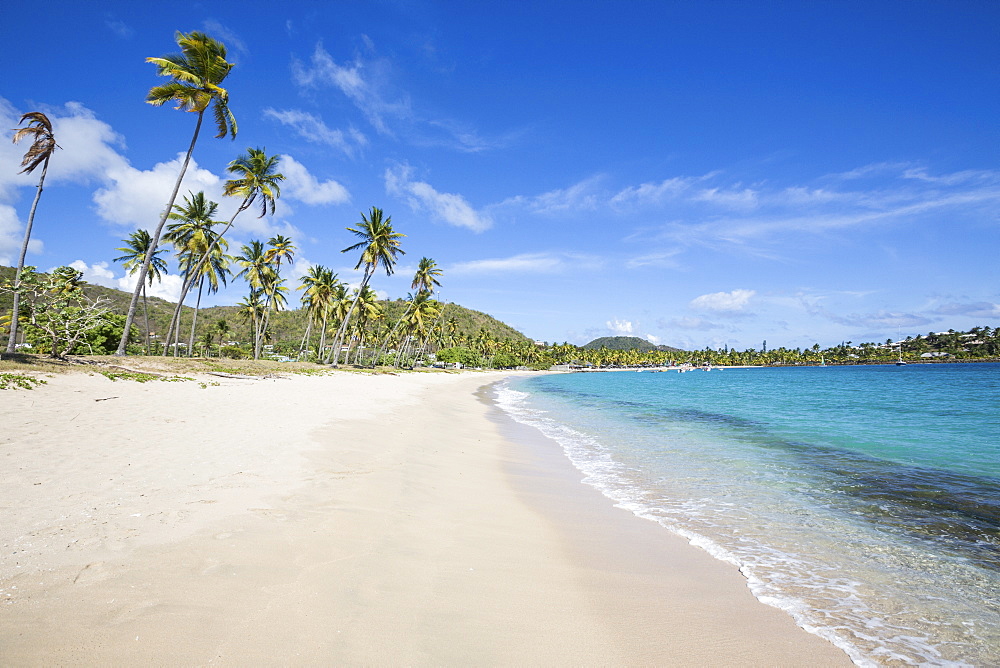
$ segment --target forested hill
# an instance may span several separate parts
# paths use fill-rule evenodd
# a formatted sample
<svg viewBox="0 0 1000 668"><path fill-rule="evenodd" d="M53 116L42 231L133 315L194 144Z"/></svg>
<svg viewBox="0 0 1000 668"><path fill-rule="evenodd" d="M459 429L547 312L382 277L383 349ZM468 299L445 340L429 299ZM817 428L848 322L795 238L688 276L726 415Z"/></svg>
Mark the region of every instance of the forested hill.
<svg viewBox="0 0 1000 668"><path fill-rule="evenodd" d="M638 350L642 352L656 351L675 352L683 352L679 349L662 345L656 345L644 339L638 337L618 336L611 337L601 337L590 342L581 347L584 349L597 350L604 348L611 350Z"/></svg>
<svg viewBox="0 0 1000 668"><path fill-rule="evenodd" d="M463 335L471 339L484 330L495 339L509 339L517 341L531 341L528 337L506 324L484 313L449 303L444 306L443 320L456 320L456 336ZM240 308L234 305L203 308L199 311L196 337L200 339L204 334L214 328L220 320L224 320L228 326L227 338L237 341L250 341L250 327L240 312ZM289 307L295 307L272 316L271 331L275 341L294 341L297 346L306 328L306 313L294 302L290 302ZM91 298L102 297L110 301L109 308L116 314L126 314L132 293L85 283L85 291ZM148 297L148 303L151 332L160 333L166 330L176 303L155 297ZM393 324L403 313L407 303L401 299L382 301L385 322ZM190 294L187 299L182 318L182 331L189 331L196 295ZM10 294L0 294L0 313L8 312L12 306ZM0 266L0 283L13 280L14 268ZM139 302L135 323L141 330L144 326L143 305Z"/></svg>

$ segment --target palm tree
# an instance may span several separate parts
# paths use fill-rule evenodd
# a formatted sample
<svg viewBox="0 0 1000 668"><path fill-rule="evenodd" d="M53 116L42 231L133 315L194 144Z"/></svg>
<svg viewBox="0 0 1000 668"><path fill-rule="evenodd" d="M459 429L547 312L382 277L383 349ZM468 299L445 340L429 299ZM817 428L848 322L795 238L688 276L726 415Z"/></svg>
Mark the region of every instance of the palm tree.
<svg viewBox="0 0 1000 668"><path fill-rule="evenodd" d="M176 109L197 114L196 126L172 192L153 235L151 252L155 251L168 216L171 212L199 135L205 112L211 107L218 132L216 137L236 136L237 124L228 106L228 91L220 86L234 65L226 60L226 46L201 32L179 33L174 36L182 52L160 58L150 57L145 60L156 65L158 75L170 77L170 82L150 89L145 101L154 106L161 106L168 102L176 102ZM149 270L149 262L145 261L140 269L139 280L130 303L122 337L115 355L125 356L131 325L133 321L140 291Z"/></svg>
<svg viewBox="0 0 1000 668"><path fill-rule="evenodd" d="M114 259L115 262L123 262L123 267L131 275L139 270L152 244L152 239L147 230L140 229L131 234L125 241L126 246L115 249L126 254ZM166 252L166 249L159 249L153 252L147 275L147 280L150 288L155 280L160 281L167 270L166 262L159 255ZM146 354L151 356L150 343L150 332L147 296L144 282L142 293L146 338Z"/></svg>
<svg viewBox="0 0 1000 668"><path fill-rule="evenodd" d="M246 279L252 291L259 292L264 299L262 303L261 319L254 322L253 337L253 344L255 359L259 357L259 343L262 339L264 319L270 300L269 290L277 278L273 267L267 260L267 254L264 244L258 240L251 240L250 243L242 246L241 254L234 259L242 268L236 277L242 277Z"/></svg>
<svg viewBox="0 0 1000 668"><path fill-rule="evenodd" d="M175 344L174 351L176 357L180 328L180 315L187 293L195 283L199 284L199 304L207 265L200 263L201 258L207 253L209 248L214 248L213 257L208 265L215 264L216 273L225 274L226 268L218 266L225 254L218 252L219 248L214 242L217 235L211 228L221 222L213 220L219 205L215 202L206 199L203 191L185 196L183 205L176 205L168 218L179 222L169 224L162 239L173 243L178 252L183 273L182 289L168 329L168 339L165 343L164 356L172 336ZM192 339L196 322L198 307L196 307L192 320ZM201 267L200 273L193 272L196 267ZM214 288L218 289L216 278Z"/></svg>
<svg viewBox="0 0 1000 668"><path fill-rule="evenodd" d="M346 252L362 248L362 253L354 269L356 270L364 264L365 268L362 281L358 288L357 296L359 297L380 264L385 269L387 276L392 274L397 254L406 254L400 247L399 239L406 235L394 231L391 222L391 216L383 218L383 210L372 206L369 216L362 213L362 220L356 228L345 228L350 232L361 238L361 241L341 251ZM339 328L335 339L333 351L333 367L338 365L341 346L348 322L357 302L357 297Z"/></svg>
<svg viewBox="0 0 1000 668"><path fill-rule="evenodd" d="M321 325L321 333L318 356L321 356L325 340L327 321L332 305L334 288L339 284L337 276L333 271L321 265L314 265L309 268L308 274L300 279L302 284L296 289L303 290L302 303L306 308L308 315L307 327L299 353L300 357L308 342L314 322Z"/></svg>
<svg viewBox="0 0 1000 668"><path fill-rule="evenodd" d="M269 248L264 255L265 261L274 265L274 280L270 281L270 290L267 294L266 308L261 335L255 345L255 359L259 358L261 345L269 326L271 307L276 311L281 309L274 303L277 296L275 292L282 281L278 280L282 260L286 259L290 262L294 258L295 248L290 239L281 235L277 235L268 241ZM287 291L287 287L281 289Z"/></svg>
<svg viewBox="0 0 1000 668"><path fill-rule="evenodd" d="M418 292L426 292L430 293L434 291L435 287L440 287L440 282L436 279L443 274L441 269L437 267L436 262L429 258L425 257L420 260L412 282L410 287Z"/></svg>
<svg viewBox="0 0 1000 668"><path fill-rule="evenodd" d="M364 346L368 325L375 322L382 317L382 309L376 292L367 286L362 293L357 296L357 317L355 321L355 327L357 342L355 357L355 363L359 363Z"/></svg>
<svg viewBox="0 0 1000 668"><path fill-rule="evenodd" d="M406 347L409 351L411 341L414 337L424 342L433 323L439 315L439 303L431 298L432 293L428 291L422 291L410 296L411 305L404 320L404 331L406 335ZM397 364L401 362L401 357L397 357Z"/></svg>
<svg viewBox="0 0 1000 668"><path fill-rule="evenodd" d="M229 264L231 257L225 254L229 243L222 239L218 245L214 243L215 233L209 229L197 235L192 240L192 244L186 251L183 263L186 274L191 265L196 263L202 268L197 275L191 275L189 279L198 285L198 290L195 309L193 313L188 345L188 356L193 355L193 345L202 294L207 280L207 287L209 294L217 293L221 285L226 285L227 277L230 273ZM209 259L206 263L200 260L207 254ZM214 249L209 255L206 251L209 247Z"/></svg>
<svg viewBox="0 0 1000 668"><path fill-rule="evenodd" d="M239 316L250 325L252 332L256 332L263 314L264 305L261 300L262 292L252 288L250 294L237 304Z"/></svg>
<svg viewBox="0 0 1000 668"><path fill-rule="evenodd" d="M197 275L202 269L201 263L206 262L233 224L237 216L259 200L261 204L260 218L269 212L273 214L275 209L275 201L280 195L279 183L286 177L275 171L281 156L267 156L264 149L250 149L246 153L239 156L227 166L227 171L239 177L226 181L223 195L243 197L242 202L198 264L191 273ZM174 321L179 318L182 303L188 290L192 287L189 283L183 291L175 308Z"/></svg>
<svg viewBox="0 0 1000 668"><path fill-rule="evenodd" d="M28 119L28 126L16 130L12 140L15 144L28 137L32 137L32 142L22 160L20 173L31 173L41 164L42 170L35 196L29 213L14 280L13 305L10 331L6 349L7 354L15 352L17 330L20 306L20 283L34 218L43 188L50 158L58 146L55 139L49 119L42 112L29 112L21 116L18 125Z"/></svg>

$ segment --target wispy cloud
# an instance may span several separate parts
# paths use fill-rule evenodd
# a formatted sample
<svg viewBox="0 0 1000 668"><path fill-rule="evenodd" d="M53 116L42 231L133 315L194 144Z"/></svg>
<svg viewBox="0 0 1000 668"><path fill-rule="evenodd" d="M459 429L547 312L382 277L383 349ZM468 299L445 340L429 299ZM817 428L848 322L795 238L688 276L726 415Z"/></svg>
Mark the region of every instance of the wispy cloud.
<svg viewBox="0 0 1000 668"><path fill-rule="evenodd" d="M404 197L413 209L428 211L433 218L454 226L463 227L478 232L484 231L494 224L489 215L475 210L461 195L439 192L428 183L412 179L412 168L404 164L386 170L384 177L388 194Z"/></svg>
<svg viewBox="0 0 1000 668"><path fill-rule="evenodd" d="M524 274L556 274L579 269L597 269L602 263L598 258L581 254L540 252L521 254L505 258L492 258L458 263L449 268L449 274L503 274L507 273Z"/></svg>
<svg viewBox="0 0 1000 668"><path fill-rule="evenodd" d="M203 27L206 33L224 44L227 49L227 59L237 64L249 58L250 52L245 42L237 33L226 26L216 19L208 18L203 23Z"/></svg>
<svg viewBox="0 0 1000 668"><path fill-rule="evenodd" d="M279 110L268 107L263 110L263 116L273 119L292 129L301 137L309 142L326 145L339 150L349 156L353 157L358 149L365 147L368 143L367 138L359 131L352 127L347 130L333 129L329 128L320 117L300 110Z"/></svg>
<svg viewBox="0 0 1000 668"><path fill-rule="evenodd" d="M397 82L398 76L391 60L377 55L374 43L364 36L365 54L357 53L351 60L340 63L336 61L321 43L317 44L307 64L293 59L292 68L293 80L301 87L312 90L333 89L343 94L362 114L370 125L381 135L403 139L416 145L440 146L464 152L474 153L506 146L520 134L515 132L496 138L485 138L470 124L445 117L423 109L416 109L411 97Z"/></svg>
<svg viewBox="0 0 1000 668"><path fill-rule="evenodd" d="M134 29L123 21L109 14L105 17L105 26L121 39L131 39L134 35Z"/></svg>

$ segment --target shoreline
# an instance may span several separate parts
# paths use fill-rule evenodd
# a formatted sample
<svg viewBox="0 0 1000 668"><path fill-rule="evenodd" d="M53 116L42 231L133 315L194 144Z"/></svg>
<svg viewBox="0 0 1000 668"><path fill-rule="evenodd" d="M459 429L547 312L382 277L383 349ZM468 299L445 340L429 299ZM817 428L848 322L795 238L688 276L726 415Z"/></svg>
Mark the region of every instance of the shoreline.
<svg viewBox="0 0 1000 668"><path fill-rule="evenodd" d="M205 664L302 663L452 665L456 664L795 663L850 665L842 651L797 627L789 616L754 599L738 571L611 502L584 484L565 456L504 419L483 388L509 374L419 374L395 377L335 374L268 381L223 380L223 386L201 389L193 383L113 383L99 376L78 376L15 395L0 409L13 426L0 444L6 465L0 481L6 503L0 509L0 543L7 555L0 565L0 661L6 664L107 663Z"/></svg>

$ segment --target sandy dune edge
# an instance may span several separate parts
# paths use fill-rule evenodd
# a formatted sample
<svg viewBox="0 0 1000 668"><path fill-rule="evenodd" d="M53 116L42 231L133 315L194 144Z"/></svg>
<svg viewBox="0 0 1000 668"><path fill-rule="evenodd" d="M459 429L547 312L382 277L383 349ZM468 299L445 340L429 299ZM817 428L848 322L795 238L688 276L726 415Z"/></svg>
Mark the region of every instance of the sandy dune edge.
<svg viewBox="0 0 1000 668"><path fill-rule="evenodd" d="M553 665L846 663L845 657L826 643L796 628L788 617L753 600L737 572L616 508L578 483L564 462L501 430L473 391L494 377L474 375L336 376L234 381L202 389L195 383L113 383L100 376L63 376L31 392L4 393L0 414L0 664L96 664Z"/></svg>

